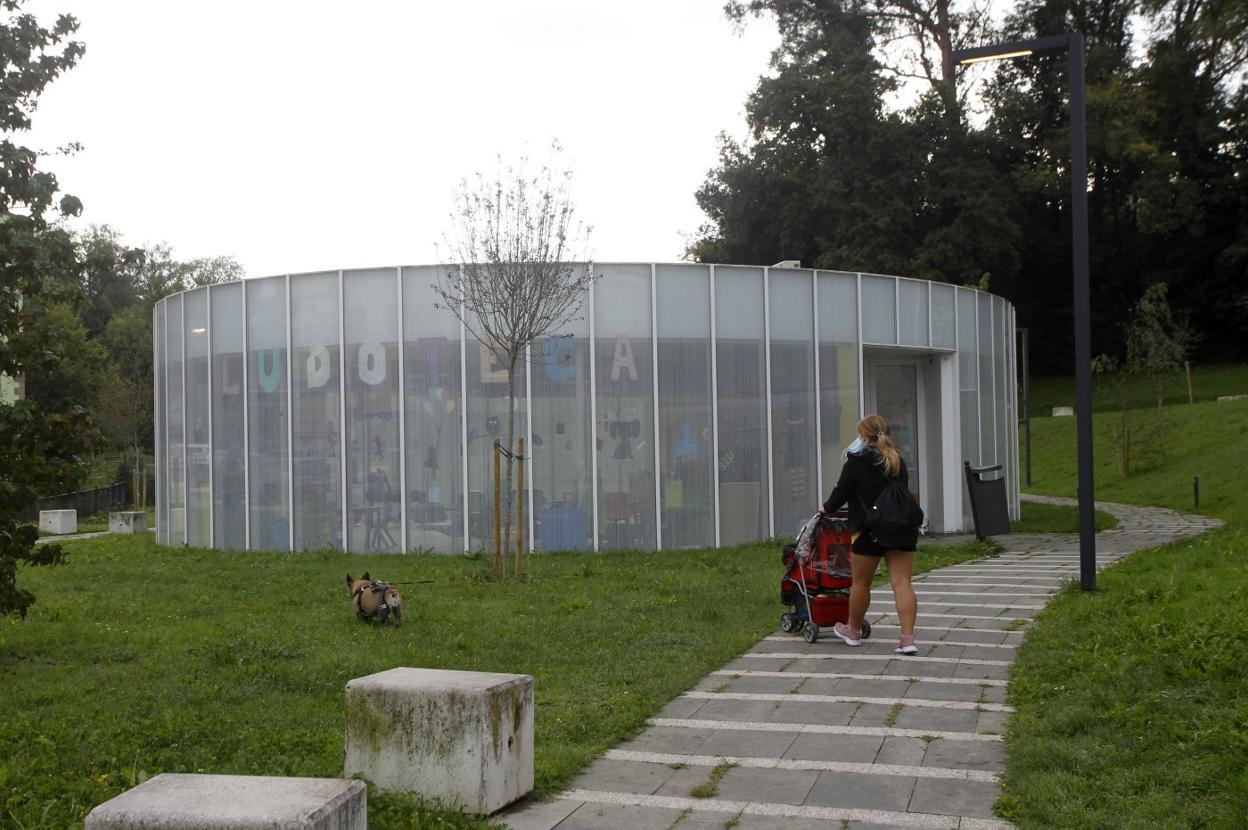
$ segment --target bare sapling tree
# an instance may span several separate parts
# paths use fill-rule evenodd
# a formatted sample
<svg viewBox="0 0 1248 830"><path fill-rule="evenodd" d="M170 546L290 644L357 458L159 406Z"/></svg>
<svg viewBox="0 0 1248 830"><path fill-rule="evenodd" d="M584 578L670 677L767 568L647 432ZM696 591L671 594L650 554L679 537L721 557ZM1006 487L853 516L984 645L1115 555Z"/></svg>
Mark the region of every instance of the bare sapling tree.
<svg viewBox="0 0 1248 830"><path fill-rule="evenodd" d="M534 172L527 156L510 165L499 158L494 176L476 175L462 180L455 192L451 231L445 238L450 254L435 289L440 305L451 311L506 372L507 396L506 449L504 469L503 551L510 550L513 515L513 457L516 450L515 417L516 369L535 341L556 333L580 313L593 274L588 255L589 227L577 220L569 189L571 170L560 165L561 148L553 141L547 161Z"/></svg>

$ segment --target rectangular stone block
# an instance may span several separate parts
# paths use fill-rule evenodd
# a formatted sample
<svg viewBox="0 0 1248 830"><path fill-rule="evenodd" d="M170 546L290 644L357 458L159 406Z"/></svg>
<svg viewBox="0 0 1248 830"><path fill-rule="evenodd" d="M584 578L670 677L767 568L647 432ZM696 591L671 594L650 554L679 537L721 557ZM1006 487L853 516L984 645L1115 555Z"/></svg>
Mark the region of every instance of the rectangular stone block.
<svg viewBox="0 0 1248 830"><path fill-rule="evenodd" d="M143 511L126 511L124 512L110 512L109 517L109 529L110 533L127 535L147 533L147 514Z"/></svg>
<svg viewBox="0 0 1248 830"><path fill-rule="evenodd" d="M397 668L347 682L345 775L363 777L384 791L407 792L476 814L490 815L533 789L534 679L526 675L407 668Z"/></svg>
<svg viewBox="0 0 1248 830"><path fill-rule="evenodd" d="M76 510L47 510L39 512L39 528L41 532L55 534L71 534L77 532L77 519Z"/></svg>
<svg viewBox="0 0 1248 830"><path fill-rule="evenodd" d="M93 809L86 818L85 830L315 830L367 830L366 785L361 781L334 779L188 774L161 774Z"/></svg>
<svg viewBox="0 0 1248 830"><path fill-rule="evenodd" d="M1074 407L1070 406L1058 406L1052 408L1052 415L1056 417L1070 417L1074 415Z"/></svg>

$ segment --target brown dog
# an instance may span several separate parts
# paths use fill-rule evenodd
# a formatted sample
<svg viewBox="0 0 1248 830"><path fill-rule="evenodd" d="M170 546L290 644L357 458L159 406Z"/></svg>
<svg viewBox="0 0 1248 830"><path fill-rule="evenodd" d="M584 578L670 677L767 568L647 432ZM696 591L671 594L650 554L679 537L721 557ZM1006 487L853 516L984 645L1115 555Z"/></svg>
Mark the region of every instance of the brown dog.
<svg viewBox="0 0 1248 830"><path fill-rule="evenodd" d="M402 624L401 597L390 583L372 580L369 573L365 572L359 580L354 580L348 573L346 577L348 591L354 611L359 620L366 622L377 618L383 625L392 622L396 625Z"/></svg>

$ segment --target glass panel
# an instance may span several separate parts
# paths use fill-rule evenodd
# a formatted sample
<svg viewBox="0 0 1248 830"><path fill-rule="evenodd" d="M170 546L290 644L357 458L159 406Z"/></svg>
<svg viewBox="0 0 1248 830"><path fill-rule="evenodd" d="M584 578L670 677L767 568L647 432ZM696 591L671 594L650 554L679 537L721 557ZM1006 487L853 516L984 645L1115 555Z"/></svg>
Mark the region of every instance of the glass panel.
<svg viewBox="0 0 1248 830"><path fill-rule="evenodd" d="M851 274L818 272L820 401L822 469L823 480L819 492L826 496L838 480L843 462L842 450L855 438L860 407L859 397L856 278Z"/></svg>
<svg viewBox="0 0 1248 830"><path fill-rule="evenodd" d="M814 393L814 347L811 272L772 268L770 272L770 318L773 479L775 533L780 536L795 535L803 524L818 508L822 500L817 492Z"/></svg>
<svg viewBox="0 0 1248 830"><path fill-rule="evenodd" d="M1007 415L1008 386L1006 381L1010 338L1005 328L1004 300L995 296L992 301L994 325L994 369L995 429L995 453L996 463L1001 463L1006 466L1005 475L1011 474L1009 457L1007 453Z"/></svg>
<svg viewBox="0 0 1248 830"><path fill-rule="evenodd" d="M900 321L900 342L904 345L928 347L928 310L927 283L906 279L898 280Z"/></svg>
<svg viewBox="0 0 1248 830"><path fill-rule="evenodd" d="M166 424L167 408L166 399L167 377L166 311L168 303L162 300L154 306L154 363L155 407L154 418L156 466L156 494L157 544L165 545L169 544L168 523L168 493L170 486L168 471L168 433Z"/></svg>
<svg viewBox="0 0 1248 830"><path fill-rule="evenodd" d="M467 337L467 397L469 520L470 548L476 550L492 550L494 530L493 477L493 443L496 438L505 447L508 440L508 369L496 354L469 333ZM518 449L518 441L527 433L526 367L523 355L517 360L514 373L514 420L513 449ZM503 542L509 556L514 556L515 532L523 532L527 541L527 519L520 525L516 522L514 496L509 497L506 486L507 466L504 457L500 464L503 515L500 522L501 533L505 536L509 516L512 528L511 539ZM516 486L516 474L513 466L512 489Z"/></svg>
<svg viewBox="0 0 1248 830"><path fill-rule="evenodd" d="M759 268L716 267L715 274L716 353L719 433L720 542L726 546L766 538L768 534L768 503L766 437L766 367L763 311L763 271Z"/></svg>
<svg viewBox="0 0 1248 830"><path fill-rule="evenodd" d="M595 287L595 350L597 398L597 421L594 434L598 470L599 516L599 545L601 549L620 548L654 549L656 542L654 478L654 453L653 370L651 344L651 270L649 265L602 265Z"/></svg>
<svg viewBox="0 0 1248 830"><path fill-rule="evenodd" d="M186 440L188 485L187 524L188 545L207 548L211 542L210 512L211 506L211 448L210 433L208 299L206 287L184 294L186 334L186 373L187 431Z"/></svg>
<svg viewBox="0 0 1248 830"><path fill-rule="evenodd" d="M887 277L869 276L863 275L862 280L862 307L861 312L864 343L896 344L896 300L895 289L897 280Z"/></svg>
<svg viewBox="0 0 1248 830"><path fill-rule="evenodd" d="M168 435L168 516L169 534L167 543L171 545L182 545L185 541L185 492L183 346L182 295L175 295L166 300L166 348L167 376L166 403Z"/></svg>
<svg viewBox="0 0 1248 830"><path fill-rule="evenodd" d="M993 369L991 303L991 295L977 292L978 320L978 355L981 455L981 464L991 465L996 463L995 442L995 430L993 408Z"/></svg>
<svg viewBox="0 0 1248 830"><path fill-rule="evenodd" d="M248 473L250 477L250 547L259 550L284 550L289 548L287 430L286 319L285 277L245 281L247 296L248 378Z"/></svg>
<svg viewBox="0 0 1248 830"><path fill-rule="evenodd" d="M211 292L212 318L211 340L213 360L213 498L214 544L217 548L243 550L246 546L244 431L246 427L244 419L243 376L244 372L242 299L243 283L238 282L214 287Z"/></svg>
<svg viewBox="0 0 1248 830"><path fill-rule="evenodd" d="M932 347L952 349L957 347L955 327L955 290L952 286L941 284L931 284L931 295Z"/></svg>
<svg viewBox="0 0 1248 830"><path fill-rule="evenodd" d="M461 418L462 410L460 324L451 312L433 307L437 299L433 288L439 271L437 267L403 268L403 302L407 487L409 533L408 548L448 552L464 550L462 448Z"/></svg>
<svg viewBox="0 0 1248 830"><path fill-rule="evenodd" d="M347 272L343 274L347 430L348 532L347 549L353 552L399 552L401 544L401 524L398 383L397 276L393 268Z"/></svg>
<svg viewBox="0 0 1248 830"><path fill-rule="evenodd" d="M909 489L921 497L922 476L919 437L918 370L914 365L877 365L873 372L877 413L887 421L889 437L898 449L908 468Z"/></svg>
<svg viewBox="0 0 1248 830"><path fill-rule="evenodd" d="M553 334L534 343L531 349L533 412L532 508L535 528L535 547L541 550L585 550L592 547L592 502L591 397L588 312L587 293L577 317Z"/></svg>
<svg viewBox="0 0 1248 830"><path fill-rule="evenodd" d="M292 276L290 282L291 299L293 456L294 491L293 542L295 550L322 549L342 550L340 422L339 312L338 279L336 272Z"/></svg>
<svg viewBox="0 0 1248 830"><path fill-rule="evenodd" d="M979 463L979 436L976 346L976 308L974 292L958 287L956 296L958 351L959 405L961 456L958 460L960 467L962 462ZM962 498L963 527L969 527L971 520L969 500L963 475Z"/></svg>
<svg viewBox="0 0 1248 830"><path fill-rule="evenodd" d="M659 265L656 274L657 293L660 426L663 548L712 546L714 542L714 508L713 504L714 468L712 437L709 267L701 265Z"/></svg>

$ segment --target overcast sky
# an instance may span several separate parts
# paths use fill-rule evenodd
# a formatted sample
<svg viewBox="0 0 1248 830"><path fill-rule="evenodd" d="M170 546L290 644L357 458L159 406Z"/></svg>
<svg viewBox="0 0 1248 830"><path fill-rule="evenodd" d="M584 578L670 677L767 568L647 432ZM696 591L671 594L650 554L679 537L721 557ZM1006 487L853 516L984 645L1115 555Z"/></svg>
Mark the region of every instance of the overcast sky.
<svg viewBox="0 0 1248 830"><path fill-rule="evenodd" d="M166 241L180 258L231 254L254 276L300 271L432 262L446 230L455 182L477 170L492 170L495 154L541 156L551 137L559 140L574 171L573 191L582 219L593 225L592 254L597 260L676 261L703 219L692 195L717 160L717 133L744 135L744 102L779 38L770 20L751 21L742 35L722 15L722 0L549 0L460 2L356 0L352 4L311 0L220 0L210 3L161 0L33 0L26 7L49 24L59 10L78 16L87 56L41 97L32 134L21 139L46 150L76 140L85 146L75 157L46 159L63 187L85 201L84 222L112 224L132 245Z"/></svg>

